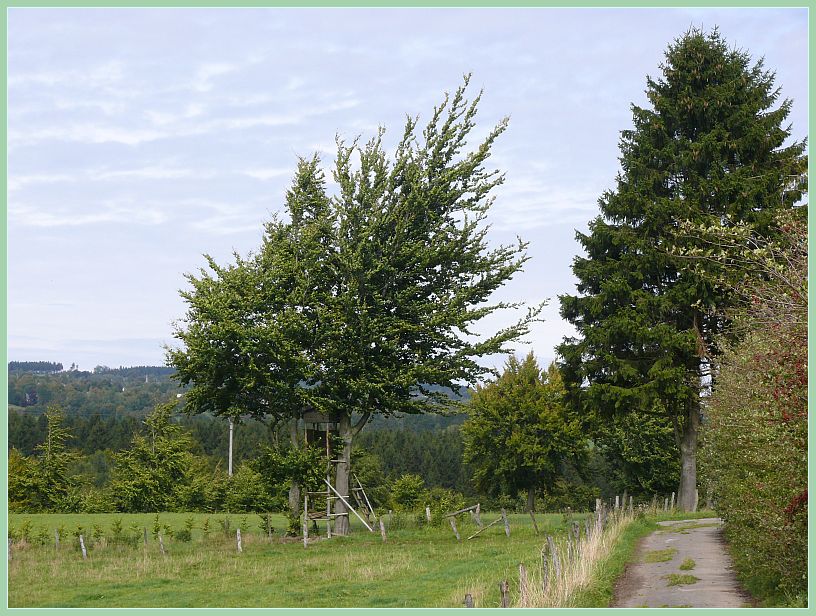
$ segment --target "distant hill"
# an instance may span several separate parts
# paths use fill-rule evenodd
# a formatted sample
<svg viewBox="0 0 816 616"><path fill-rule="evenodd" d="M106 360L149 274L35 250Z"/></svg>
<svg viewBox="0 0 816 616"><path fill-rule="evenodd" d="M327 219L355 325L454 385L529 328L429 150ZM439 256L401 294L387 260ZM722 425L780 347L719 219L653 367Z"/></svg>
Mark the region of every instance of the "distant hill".
<svg viewBox="0 0 816 616"><path fill-rule="evenodd" d="M161 402L167 401L183 390L170 378L175 370L162 366L143 366L112 368L97 366L93 372L73 369L61 370L62 364L51 362L9 362L8 385L8 404L28 414L42 414L49 404L58 404L70 415L90 416L96 414L106 417L113 415L144 415Z"/></svg>

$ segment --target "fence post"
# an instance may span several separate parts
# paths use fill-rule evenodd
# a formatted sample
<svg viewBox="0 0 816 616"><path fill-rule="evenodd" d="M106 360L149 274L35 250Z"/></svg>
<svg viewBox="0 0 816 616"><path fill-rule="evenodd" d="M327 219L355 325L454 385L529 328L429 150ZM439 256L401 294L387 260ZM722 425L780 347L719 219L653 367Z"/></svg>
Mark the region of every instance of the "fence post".
<svg viewBox="0 0 816 616"><path fill-rule="evenodd" d="M628 505L629 513L632 514L633 512L633 496L631 495L629 495L629 507Z"/></svg>
<svg viewBox="0 0 816 616"><path fill-rule="evenodd" d="M541 548L542 581L542 592L546 593L548 587L549 577L549 571L547 553L547 547L546 545Z"/></svg>
<svg viewBox="0 0 816 616"><path fill-rule="evenodd" d="M475 511L474 516L476 523L479 528L482 528L483 525L480 516L480 503L477 503Z"/></svg>
<svg viewBox="0 0 816 616"><path fill-rule="evenodd" d="M449 518L450 524L455 535L457 540L458 541L462 540L456 526L455 520L454 516Z"/></svg>
<svg viewBox="0 0 816 616"><path fill-rule="evenodd" d="M55 549L58 550L60 545L60 542L59 533L58 529L54 529L55 539Z"/></svg>
<svg viewBox="0 0 816 616"><path fill-rule="evenodd" d="M145 527L143 527L143 535L144 545L147 546L148 544L148 535L147 528Z"/></svg>
<svg viewBox="0 0 816 616"><path fill-rule="evenodd" d="M425 513L427 522L430 523L431 521L431 514L429 506L426 506L425 509Z"/></svg>
<svg viewBox="0 0 816 616"><path fill-rule="evenodd" d="M385 528L382 517L380 517L379 522L380 533L384 544L387 541Z"/></svg>
<svg viewBox="0 0 816 616"><path fill-rule="evenodd" d="M87 554L86 547L84 542L84 538L82 534L79 535L79 540L83 558L83 560L87 559Z"/></svg>
<svg viewBox="0 0 816 616"><path fill-rule="evenodd" d="M501 608L509 608L509 583L505 580L500 583L501 603Z"/></svg>
<svg viewBox="0 0 816 616"><path fill-rule="evenodd" d="M528 585L527 572L524 564L520 563L519 566L519 579L520 593L521 607L528 607L529 600L528 593Z"/></svg>
<svg viewBox="0 0 816 616"><path fill-rule="evenodd" d="M158 536L159 544L161 553L163 556L166 555L165 548L163 543L163 539L161 533L159 533Z"/></svg>
<svg viewBox="0 0 816 616"><path fill-rule="evenodd" d="M242 543L241 530L239 526L236 530L237 551L242 554Z"/></svg>
<svg viewBox="0 0 816 616"><path fill-rule="evenodd" d="M303 531L303 543L305 549L308 544L308 492L304 498L303 526L302 533Z"/></svg>
<svg viewBox="0 0 816 616"><path fill-rule="evenodd" d="M532 520L534 528L535 534L536 536L539 535L539 530L534 513L532 509L529 509L529 514Z"/></svg>
<svg viewBox="0 0 816 616"><path fill-rule="evenodd" d="M671 494L670 509L672 511L674 511L675 505L675 492L672 492Z"/></svg>
<svg viewBox="0 0 816 616"><path fill-rule="evenodd" d="M505 532L507 537L509 538L510 536L510 527L505 508L501 509L502 518L504 522Z"/></svg>
<svg viewBox="0 0 816 616"><path fill-rule="evenodd" d="M668 511L668 498L667 496L664 500L664 504L663 511L666 512Z"/></svg>
<svg viewBox="0 0 816 616"><path fill-rule="evenodd" d="M472 608L474 607L472 595L470 593L466 593L464 599L464 604L466 608Z"/></svg>

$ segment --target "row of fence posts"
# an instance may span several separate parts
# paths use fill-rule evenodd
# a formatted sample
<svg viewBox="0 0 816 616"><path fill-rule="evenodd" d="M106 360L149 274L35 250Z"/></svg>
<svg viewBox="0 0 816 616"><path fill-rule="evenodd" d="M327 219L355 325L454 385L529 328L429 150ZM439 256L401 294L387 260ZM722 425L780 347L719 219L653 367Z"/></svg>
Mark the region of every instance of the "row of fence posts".
<svg viewBox="0 0 816 616"><path fill-rule="evenodd" d="M608 507L602 499L596 499L594 516L584 520L583 529L580 522L573 520L563 542L557 542L553 536L548 535L540 553L541 561L541 577L542 593L546 593L551 586L557 586L562 577L566 576L570 568L576 567L583 553L585 545L605 529L610 519L617 519L633 512L634 507L632 495L615 496ZM521 607L528 607L530 592L529 577L525 565L519 563L519 594ZM499 584L501 600L500 604L502 608L510 606L510 584L508 580L502 580ZM472 594L468 593L464 598L464 607L475 607ZM530 511L535 530L538 531L533 512Z"/></svg>
<svg viewBox="0 0 816 616"><path fill-rule="evenodd" d="M85 543L84 534L79 534L78 539L83 560L87 560L88 556L88 551ZM243 553L242 537L240 527L236 529L236 545L238 553ZM159 531L157 538L161 554L164 556L168 555L164 543L162 535ZM55 528L54 533L55 550L60 550L60 539L59 530ZM10 536L8 539L8 561L12 561L12 549L13 541ZM143 528L143 538L144 546L147 547L148 543L148 531L146 527ZM385 539L383 534L383 541Z"/></svg>
<svg viewBox="0 0 816 616"><path fill-rule="evenodd" d="M572 566L581 555L581 531L579 522L574 522L566 537L566 557L560 554L558 546L552 536L548 536L541 552L542 580L542 589L545 593L551 578L556 585L566 567ZM624 491L623 495L615 495L614 499L610 499L608 508L602 499L598 498L595 503L595 513L592 524L589 518L585 520L583 540L587 541L597 532L602 532L610 516L620 516L627 512L631 516L634 512L633 496ZM529 595L527 571L523 564L519 564L519 589L521 605L526 606ZM501 607L509 607L509 582L504 580L499 583L501 596ZM674 512L676 495L674 491L664 498L662 512ZM652 499L651 510L656 513L660 511L658 497L655 493ZM472 595L467 593L464 600L465 607L474 607ZM536 535L538 534L538 526L533 512L529 511ZM695 496L695 512L699 496L699 491Z"/></svg>

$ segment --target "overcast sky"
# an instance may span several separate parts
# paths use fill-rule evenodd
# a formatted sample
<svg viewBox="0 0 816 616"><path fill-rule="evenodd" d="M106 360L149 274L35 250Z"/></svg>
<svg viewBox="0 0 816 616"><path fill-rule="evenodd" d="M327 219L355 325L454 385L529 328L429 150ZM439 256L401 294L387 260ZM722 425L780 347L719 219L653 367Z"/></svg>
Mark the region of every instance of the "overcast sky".
<svg viewBox="0 0 816 616"><path fill-rule="evenodd" d="M530 243L527 269L497 295L497 299L551 302L521 353L532 348L543 363L554 358L553 347L573 329L559 318L557 294L575 290L570 265L579 248L573 234L597 214L597 197L615 183L619 132L631 126L631 103L643 104L646 75L657 76L666 45L692 26L718 27L731 44L765 58L785 96L795 99L790 120L797 140L807 134L807 9L801 9L134 9L14 9L8 9L8 347L8 359L57 361L82 368L164 363L163 343L172 343L171 322L185 314L178 290L186 285L182 275L204 265L203 252L225 263L234 250L242 254L259 247L263 222L280 210L298 157L322 152L327 171L333 159L335 135L369 137L383 124L393 144L408 113L425 119L446 90L456 89L464 72L473 72L472 85L485 90L478 122L480 135L508 114L511 126L497 143L490 163L508 173L490 216L494 243L512 242L517 234ZM509 323L510 315L485 323L487 328Z"/></svg>

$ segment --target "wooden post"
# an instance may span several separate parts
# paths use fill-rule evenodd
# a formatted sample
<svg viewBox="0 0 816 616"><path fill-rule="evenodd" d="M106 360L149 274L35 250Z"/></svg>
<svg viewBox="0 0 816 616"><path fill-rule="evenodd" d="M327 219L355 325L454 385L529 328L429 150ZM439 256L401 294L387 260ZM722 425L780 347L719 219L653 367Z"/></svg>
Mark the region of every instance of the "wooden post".
<svg viewBox="0 0 816 616"><path fill-rule="evenodd" d="M392 510L389 510L388 514L389 516L389 523L388 521L389 527L392 523Z"/></svg>
<svg viewBox="0 0 816 616"><path fill-rule="evenodd" d="M500 583L501 603L501 608L509 608L509 583L505 580Z"/></svg>
<svg viewBox="0 0 816 616"><path fill-rule="evenodd" d="M272 535L271 518L269 513L267 511L266 518L267 526L268 538L271 542L272 538Z"/></svg>
<svg viewBox="0 0 816 616"><path fill-rule="evenodd" d="M663 510L664 512L668 511L668 498L667 496L664 500L664 505Z"/></svg>
<svg viewBox="0 0 816 616"><path fill-rule="evenodd" d="M629 513L632 514L633 512L633 497L631 494L629 497L629 507L628 505Z"/></svg>
<svg viewBox="0 0 816 616"><path fill-rule="evenodd" d="M148 544L148 535L147 528L145 527L143 527L143 533L144 545L147 546Z"/></svg>
<svg viewBox="0 0 816 616"><path fill-rule="evenodd" d="M519 581L520 595L521 607L528 607L529 600L528 589L528 585L527 572L524 564L520 563L519 566Z"/></svg>
<svg viewBox="0 0 816 616"><path fill-rule="evenodd" d="M600 511L602 505L602 501L600 498L596 498L595 503L595 511L598 512Z"/></svg>
<svg viewBox="0 0 816 616"><path fill-rule="evenodd" d="M548 587L549 577L549 571L547 553L547 547L546 545L542 547L540 555L541 555L542 579L542 592L546 593Z"/></svg>
<svg viewBox="0 0 816 616"><path fill-rule="evenodd" d="M530 508L529 513L529 514L532 520L534 528L535 534L536 536L539 535L539 531L536 520L534 514L534 512Z"/></svg>
<svg viewBox="0 0 816 616"><path fill-rule="evenodd" d="M474 516L477 526L482 527L483 527L483 525L480 516L480 503L477 503L475 510Z"/></svg>
<svg viewBox="0 0 816 616"><path fill-rule="evenodd" d="M620 508L620 496L616 494L615 497L615 502L614 509L617 510Z"/></svg>
<svg viewBox="0 0 816 616"><path fill-rule="evenodd" d="M456 536L457 541L461 540L461 538L456 525L455 518L450 516L449 520L451 526L455 536Z"/></svg>
<svg viewBox="0 0 816 616"><path fill-rule="evenodd" d="M303 526L303 543L305 549L308 544L308 494L306 494L304 498Z"/></svg>
<svg viewBox="0 0 816 616"><path fill-rule="evenodd" d="M675 505L675 492L672 492L671 494L670 509L672 511L674 511Z"/></svg>
<svg viewBox="0 0 816 616"><path fill-rule="evenodd" d="M554 574L555 581L557 582L560 576L560 561L558 555L557 548L553 539L552 536L548 536L547 539L548 546L552 562L552 567Z"/></svg>
<svg viewBox="0 0 816 616"><path fill-rule="evenodd" d="M236 530L237 551L242 554L242 543L241 530L239 526Z"/></svg>
<svg viewBox="0 0 816 616"><path fill-rule="evenodd" d="M430 525L431 519L431 514L429 506L426 506L425 509L426 520Z"/></svg>
<svg viewBox="0 0 816 616"><path fill-rule="evenodd" d="M158 539L161 553L163 556L166 555L165 546L164 548L163 539L161 533L158 534Z"/></svg>
<svg viewBox="0 0 816 616"><path fill-rule="evenodd" d="M504 508L501 509L502 518L504 522L505 532L507 537L509 538L510 536L510 527L506 512Z"/></svg>
<svg viewBox="0 0 816 616"><path fill-rule="evenodd" d="M464 598L464 604L466 608L472 608L474 607L473 598L471 594L467 593Z"/></svg>
<svg viewBox="0 0 816 616"><path fill-rule="evenodd" d="M692 511L695 512L697 511L699 499L699 490L695 488L695 496L694 503Z"/></svg>
<svg viewBox="0 0 816 616"><path fill-rule="evenodd" d="M59 533L58 529L54 529L55 541L55 549L59 550L60 542Z"/></svg>
<svg viewBox="0 0 816 616"><path fill-rule="evenodd" d="M79 540L83 558L83 560L87 559L87 554L86 547L84 542L84 538L82 534L79 535Z"/></svg>
<svg viewBox="0 0 816 616"><path fill-rule="evenodd" d="M591 526L588 517L585 521L585 536L588 538L590 534L591 530Z"/></svg>
<svg viewBox="0 0 816 616"><path fill-rule="evenodd" d="M379 519L379 524L380 532L382 539L383 543L387 542L385 528L382 518Z"/></svg>

